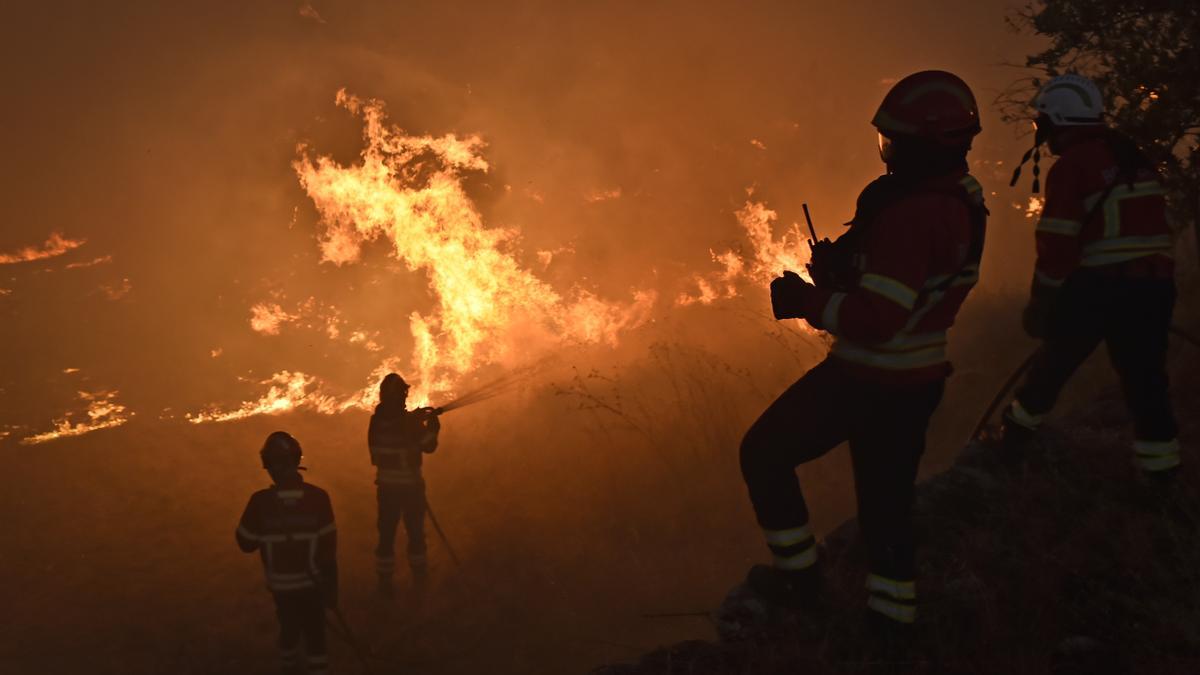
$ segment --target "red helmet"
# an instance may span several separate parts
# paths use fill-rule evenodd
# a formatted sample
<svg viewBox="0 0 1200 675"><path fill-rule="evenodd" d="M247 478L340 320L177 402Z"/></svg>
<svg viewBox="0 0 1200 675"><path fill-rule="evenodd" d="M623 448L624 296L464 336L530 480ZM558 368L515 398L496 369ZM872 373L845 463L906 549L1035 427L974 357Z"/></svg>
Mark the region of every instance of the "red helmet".
<svg viewBox="0 0 1200 675"><path fill-rule="evenodd" d="M277 430L269 435L260 452L263 467L268 468L281 465L299 468L302 455L302 448L296 439L286 432Z"/></svg>
<svg viewBox="0 0 1200 675"><path fill-rule="evenodd" d="M978 107L970 88L963 80L949 72L930 70L912 74L899 81L886 95L872 121L881 134L888 137L911 136L932 140L942 145L955 146L963 144L981 131Z"/></svg>
<svg viewBox="0 0 1200 675"><path fill-rule="evenodd" d="M380 384L380 401L386 403L399 402L405 399L410 388L406 381L398 374L393 372L385 376Z"/></svg>

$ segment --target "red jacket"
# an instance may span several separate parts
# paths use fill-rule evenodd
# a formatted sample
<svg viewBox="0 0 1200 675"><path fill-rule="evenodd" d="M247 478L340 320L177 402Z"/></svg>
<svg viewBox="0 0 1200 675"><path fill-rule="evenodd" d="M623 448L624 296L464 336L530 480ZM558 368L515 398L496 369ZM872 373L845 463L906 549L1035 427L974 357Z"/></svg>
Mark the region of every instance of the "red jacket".
<svg viewBox="0 0 1200 675"><path fill-rule="evenodd" d="M855 260L860 276L858 286L844 292L818 288L805 295L805 312L809 323L836 336L831 355L864 378L887 383L920 383L945 378L951 371L946 355L947 333L968 293L979 280L978 252L982 247L983 230L975 233L967 201L982 209L982 188L974 178L962 172L926 181L883 208L871 222L853 226L867 228ZM962 189L962 197L953 193Z"/></svg>
<svg viewBox="0 0 1200 675"><path fill-rule="evenodd" d="M1173 274L1172 239L1165 212L1165 189L1151 169L1140 169L1132 178L1118 177L1119 167L1105 136L1109 130L1099 131L1068 147L1050 169L1046 182L1046 202L1036 229L1037 257L1034 280L1041 286L1058 287L1078 267L1097 268L1110 273L1129 273L1157 278L1168 278Z"/></svg>
<svg viewBox="0 0 1200 675"><path fill-rule="evenodd" d="M298 479L294 482L275 485L251 495L236 532L237 545L245 552L260 551L268 587L275 592L300 590L314 587L317 582L336 584L336 579L321 578L336 573L336 530L330 499L323 489Z"/></svg>
<svg viewBox="0 0 1200 675"><path fill-rule="evenodd" d="M415 411L408 411L402 407L390 408L380 404L370 419L368 433L368 445L372 464L377 468L376 485L410 486L422 483L421 468L424 454L433 453L437 446L438 432L430 418Z"/></svg>

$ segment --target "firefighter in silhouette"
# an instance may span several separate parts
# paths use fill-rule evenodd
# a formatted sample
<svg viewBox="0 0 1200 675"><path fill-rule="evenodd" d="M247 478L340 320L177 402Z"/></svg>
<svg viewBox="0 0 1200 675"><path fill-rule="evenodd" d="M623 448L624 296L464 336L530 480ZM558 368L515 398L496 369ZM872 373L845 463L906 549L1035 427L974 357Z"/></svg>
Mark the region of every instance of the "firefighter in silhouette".
<svg viewBox="0 0 1200 675"><path fill-rule="evenodd" d="M795 469L848 440L857 495L859 527L869 556L867 620L887 638L905 635L916 616L915 558L911 514L915 481L929 421L942 396L944 380L952 370L946 358L947 332L978 276L987 216L979 183L969 175L966 157L980 126L974 95L961 79L944 71L923 71L902 79L887 94L873 120L887 172L862 190L849 230L836 240L816 242L809 270L813 284L789 270L770 284L775 318L800 318L835 337L830 355L781 394L746 432L740 451L741 470L774 564L752 567L746 584L770 602L821 614L823 596L816 541Z"/></svg>
<svg viewBox="0 0 1200 675"><path fill-rule="evenodd" d="M328 672L324 625L324 610L337 604L338 583L336 559L336 531L330 499L324 490L303 480L299 472L302 452L299 443L286 432L278 431L269 435L260 453L262 463L274 485L251 495L236 531L237 543L243 552L260 551L268 587L274 598L280 630L278 643L285 673L323 674Z"/></svg>
<svg viewBox="0 0 1200 675"><path fill-rule="evenodd" d="M1037 132L1034 153L1043 141L1058 158L1047 176L1044 208L1036 228L1037 259L1030 299L1022 319L1028 335L1044 340L1026 379L1003 416L1002 437L1010 458L1020 459L1028 441L1052 407L1067 380L1102 341L1106 343L1135 424L1134 461L1149 478L1166 480L1176 474L1180 461L1176 422L1169 401L1165 359L1176 290L1173 278L1172 235L1166 215L1165 189L1151 163L1128 137L1104 124L1102 94L1093 82L1076 74L1052 78L1035 98Z"/></svg>
<svg viewBox="0 0 1200 675"><path fill-rule="evenodd" d="M403 521L407 536L407 560L415 583L423 584L427 576L426 546L424 528L426 509L425 485L421 470L423 455L436 451L440 422L435 412L427 408L408 410L406 404L409 386L397 373L390 373L380 383L380 400L369 422L368 440L371 462L376 468L379 540L376 555L379 590L389 594L395 567L394 541L398 524Z"/></svg>

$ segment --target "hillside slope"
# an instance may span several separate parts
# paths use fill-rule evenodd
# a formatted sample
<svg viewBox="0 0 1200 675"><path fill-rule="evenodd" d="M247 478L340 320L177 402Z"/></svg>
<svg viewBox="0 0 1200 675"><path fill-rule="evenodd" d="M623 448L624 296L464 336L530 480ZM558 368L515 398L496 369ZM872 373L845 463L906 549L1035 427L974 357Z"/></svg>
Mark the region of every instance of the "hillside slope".
<svg viewBox="0 0 1200 675"><path fill-rule="evenodd" d="M996 673L1200 673L1200 459L1195 452L1200 436L1200 353L1185 344L1174 349L1173 386L1186 462L1176 485L1168 492L1142 483L1131 463L1127 414L1116 391L1101 392L1092 404L1048 424L1038 439L1029 463L1015 472L998 464L990 450L969 446L955 466L919 485L916 519L920 541L918 585L922 606L915 643L906 654L879 657L862 629L865 561L852 520L822 542L824 568L835 609L824 629L804 629L794 615L773 616L749 641L685 642L647 654L636 664L603 667L595 674L614 675L907 672Z"/></svg>

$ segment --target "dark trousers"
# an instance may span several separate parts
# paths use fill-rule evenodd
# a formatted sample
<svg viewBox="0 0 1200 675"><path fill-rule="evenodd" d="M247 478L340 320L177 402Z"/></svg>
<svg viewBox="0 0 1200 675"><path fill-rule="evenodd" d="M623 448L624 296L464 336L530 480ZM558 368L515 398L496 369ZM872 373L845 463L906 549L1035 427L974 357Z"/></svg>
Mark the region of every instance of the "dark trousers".
<svg viewBox="0 0 1200 675"><path fill-rule="evenodd" d="M886 386L854 379L831 357L808 372L771 404L746 433L741 446L741 468L759 524L766 530L783 530L806 525L810 517L794 467L822 456L842 442L849 441L854 472L860 529L869 553L872 572L893 579L912 579L915 575L914 548L911 515L915 481L929 420L941 399L944 386L943 380L912 386Z"/></svg>
<svg viewBox="0 0 1200 675"><path fill-rule="evenodd" d="M1178 430L1168 395L1168 379L1165 365L1168 339L1176 293L1173 280L1133 279L1110 276L1083 269L1070 276L1056 297L1045 340L1023 385L1017 390L1016 397L1022 407L1032 415L1043 415L1051 410L1066 382L1102 341L1107 344L1111 361L1120 378L1124 397L1134 421L1136 438L1145 441L1168 441L1175 438Z"/></svg>
<svg viewBox="0 0 1200 675"><path fill-rule="evenodd" d="M410 566L416 570L424 570L426 547L424 525L426 509L425 485L422 481L412 485L377 485L379 543L376 552L378 571L381 575L390 575L394 569L394 541L399 523L403 521L407 536L407 554Z"/></svg>
<svg viewBox="0 0 1200 675"><path fill-rule="evenodd" d="M301 646L307 657L307 666L310 673L325 672L328 664L324 628L324 604L320 592L315 589L273 592L280 629L278 644L285 669L297 669L301 667Z"/></svg>

